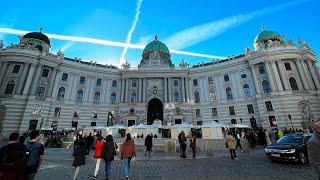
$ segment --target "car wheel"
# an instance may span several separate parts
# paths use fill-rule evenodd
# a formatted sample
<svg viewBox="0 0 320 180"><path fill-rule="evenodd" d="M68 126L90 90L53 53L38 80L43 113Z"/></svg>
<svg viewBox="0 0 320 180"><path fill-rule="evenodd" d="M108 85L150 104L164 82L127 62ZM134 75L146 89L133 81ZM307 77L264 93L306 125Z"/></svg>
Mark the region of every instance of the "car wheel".
<svg viewBox="0 0 320 180"><path fill-rule="evenodd" d="M299 155L299 160L301 164L306 164L307 162L307 158L304 153L300 152Z"/></svg>

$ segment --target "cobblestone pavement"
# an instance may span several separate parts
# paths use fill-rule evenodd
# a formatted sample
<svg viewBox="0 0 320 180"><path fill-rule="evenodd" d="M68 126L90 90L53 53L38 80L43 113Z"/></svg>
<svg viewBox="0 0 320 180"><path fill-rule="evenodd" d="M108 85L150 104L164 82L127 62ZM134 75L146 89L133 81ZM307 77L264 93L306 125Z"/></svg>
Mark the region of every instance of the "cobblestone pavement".
<svg viewBox="0 0 320 180"><path fill-rule="evenodd" d="M278 179L285 180L308 180L317 179L316 175L309 165L305 165L282 163L273 163L267 160L262 149L258 149L249 154L241 153L239 151L239 161L231 160L227 151L220 152L216 152L214 157L207 157L203 154L200 154L199 158L195 159L191 158L181 159L176 155L163 156L165 154L155 154L152 159L145 158L143 154L139 153L137 159L131 163L131 179L136 180L144 179L165 180L169 179L178 180L189 180L194 179L199 180L230 179L234 180L245 179L274 180ZM72 179L74 173L74 169L71 165L73 161L70 150L60 149L50 149L45 151L45 159L36 177L37 180L48 180L52 179L57 180ZM78 179L92 179L95 163L95 162L91 155L87 160L85 165L81 167L81 171ZM124 179L123 172L123 162L117 159L112 164L110 179ZM98 179L104 179L104 162L102 162L98 176Z"/></svg>

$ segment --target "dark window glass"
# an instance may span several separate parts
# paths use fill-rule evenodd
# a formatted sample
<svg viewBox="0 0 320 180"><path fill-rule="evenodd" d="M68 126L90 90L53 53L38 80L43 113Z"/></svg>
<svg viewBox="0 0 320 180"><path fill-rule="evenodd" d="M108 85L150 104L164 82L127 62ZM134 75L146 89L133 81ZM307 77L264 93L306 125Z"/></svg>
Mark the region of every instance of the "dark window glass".
<svg viewBox="0 0 320 180"><path fill-rule="evenodd" d="M12 72L13 73L17 73L15 74L19 73L21 66L22 65L14 65Z"/></svg>
<svg viewBox="0 0 320 180"><path fill-rule="evenodd" d="M96 81L96 86L101 86L102 80L103 79L98 78Z"/></svg>
<svg viewBox="0 0 320 180"><path fill-rule="evenodd" d="M267 111L273 111L273 107L271 101L269 101L265 102L265 103Z"/></svg>
<svg viewBox="0 0 320 180"><path fill-rule="evenodd" d="M224 76L224 81L227 82L229 81L229 76L230 75L226 74Z"/></svg>
<svg viewBox="0 0 320 180"><path fill-rule="evenodd" d="M63 81L67 81L68 77L68 74L67 73L63 73L62 75L62 79Z"/></svg>
<svg viewBox="0 0 320 180"><path fill-rule="evenodd" d="M289 62L285 62L285 64L284 62L285 68L287 71L292 70L291 66Z"/></svg>
<svg viewBox="0 0 320 180"><path fill-rule="evenodd" d="M47 69L43 69L42 73L42 77L48 77L49 73L49 70Z"/></svg>
<svg viewBox="0 0 320 180"><path fill-rule="evenodd" d="M248 113L250 114L254 113L253 105L252 104L248 104L247 107Z"/></svg>
<svg viewBox="0 0 320 180"><path fill-rule="evenodd" d="M212 116L217 116L218 115L217 112L217 108L212 108Z"/></svg>
<svg viewBox="0 0 320 180"><path fill-rule="evenodd" d="M79 82L80 84L84 84L85 82L85 77L84 76L80 76L80 81Z"/></svg>
<svg viewBox="0 0 320 180"><path fill-rule="evenodd" d="M299 90L298 84L297 83L295 79L296 78L290 77L289 80L290 85L292 90Z"/></svg>
<svg viewBox="0 0 320 180"><path fill-rule="evenodd" d="M264 93L270 93L271 92L271 88L269 82L267 80L263 80L265 81L262 81L262 85Z"/></svg>
<svg viewBox="0 0 320 180"><path fill-rule="evenodd" d="M198 86L198 80L197 79L193 79L193 86Z"/></svg>
<svg viewBox="0 0 320 180"><path fill-rule="evenodd" d="M5 89L4 94L8 95L13 93L13 91L15 86L15 82L14 81L10 81L10 83L9 81Z"/></svg>
<svg viewBox="0 0 320 180"><path fill-rule="evenodd" d="M112 83L112 87L117 87L117 80L113 80Z"/></svg>
<svg viewBox="0 0 320 180"><path fill-rule="evenodd" d="M266 74L265 69L266 68L262 65L260 66L258 66L259 72L261 74Z"/></svg>
<svg viewBox="0 0 320 180"><path fill-rule="evenodd" d="M226 87L226 92L227 100L232 100L233 99L233 95L232 90L229 86L227 89Z"/></svg>
<svg viewBox="0 0 320 180"><path fill-rule="evenodd" d="M235 115L235 111L234 106L230 106L229 109L230 116L231 115Z"/></svg>

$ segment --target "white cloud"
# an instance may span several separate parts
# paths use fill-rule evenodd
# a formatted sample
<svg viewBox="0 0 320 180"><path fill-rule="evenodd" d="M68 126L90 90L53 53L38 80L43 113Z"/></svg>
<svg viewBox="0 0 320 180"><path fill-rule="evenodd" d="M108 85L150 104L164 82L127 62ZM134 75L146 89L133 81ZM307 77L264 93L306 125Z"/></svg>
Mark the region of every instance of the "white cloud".
<svg viewBox="0 0 320 180"><path fill-rule="evenodd" d="M199 25L194 26L181 31L165 39L164 41L170 48L177 49L182 49L194 45L198 43L215 37L221 34L229 29L241 24L245 23L255 18L259 17L263 15L273 13L285 9L294 5L298 5L305 2L310 0L296 0L273 7L266 8L259 10L246 14L241 14L234 16L229 17L219 20Z"/></svg>
<svg viewBox="0 0 320 180"><path fill-rule="evenodd" d="M148 36L143 36L139 38L139 40L137 44L141 45L145 45L144 46L151 42L153 40L154 36L155 35L146 35Z"/></svg>
<svg viewBox="0 0 320 180"><path fill-rule="evenodd" d="M128 43L119 42L92 38L85 37L71 36L44 33L50 38L53 39L70 41L87 43L107 46L120 47L127 47L133 49L144 49L145 46L143 45ZM171 52L175 54L183 54L191 56L201 57L210 58L217 58L221 59L226 57L204 54L196 53L184 51L179 51L172 49L170 49ZM15 29L9 28L0 28L0 33L10 34L21 35L21 36L29 32L29 31Z"/></svg>
<svg viewBox="0 0 320 180"><path fill-rule="evenodd" d="M126 42L127 43L131 43L132 35L136 27L136 25L139 19L141 5L143 1L144 0L137 0L136 14L135 15L133 23L127 35ZM128 47L125 47L121 55L120 60L121 65L125 60L126 59L124 59L128 49Z"/></svg>

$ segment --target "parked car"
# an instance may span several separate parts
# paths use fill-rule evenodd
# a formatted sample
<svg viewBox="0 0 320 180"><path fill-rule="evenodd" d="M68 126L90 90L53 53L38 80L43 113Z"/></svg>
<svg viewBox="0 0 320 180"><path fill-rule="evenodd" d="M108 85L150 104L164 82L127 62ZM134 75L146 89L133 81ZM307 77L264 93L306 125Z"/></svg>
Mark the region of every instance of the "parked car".
<svg viewBox="0 0 320 180"><path fill-rule="evenodd" d="M298 162L304 164L308 163L307 142L311 136L310 134L287 134L289 135L285 135L276 142L273 143L267 146L266 145L265 152L267 157L272 161L278 161L276 160L283 161L287 161Z"/></svg>

